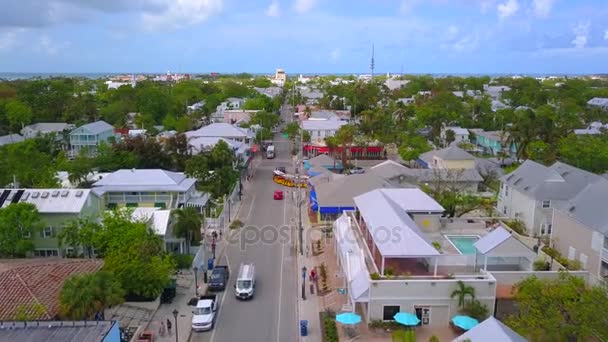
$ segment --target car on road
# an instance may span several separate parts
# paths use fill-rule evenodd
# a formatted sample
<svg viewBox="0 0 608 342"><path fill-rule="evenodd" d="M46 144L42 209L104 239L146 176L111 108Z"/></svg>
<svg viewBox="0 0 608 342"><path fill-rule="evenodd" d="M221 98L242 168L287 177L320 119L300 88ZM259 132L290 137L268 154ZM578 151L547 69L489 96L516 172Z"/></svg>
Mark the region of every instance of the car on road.
<svg viewBox="0 0 608 342"><path fill-rule="evenodd" d="M204 296L200 296L195 308L192 312L193 313L192 320L192 330L197 331L207 331L213 329L215 322L216 318L216 314L219 306L216 295L206 295Z"/></svg>
<svg viewBox="0 0 608 342"><path fill-rule="evenodd" d="M283 191L279 190L275 190L277 191L274 191L274 195L273 196L274 200L283 200Z"/></svg>
<svg viewBox="0 0 608 342"><path fill-rule="evenodd" d="M365 170L361 167L355 167L349 170L350 175L351 174L361 174L365 173Z"/></svg>
<svg viewBox="0 0 608 342"><path fill-rule="evenodd" d="M286 168L282 166L278 167L277 166L276 170L282 172L282 173L286 173Z"/></svg>
<svg viewBox="0 0 608 342"><path fill-rule="evenodd" d="M238 276L236 280L235 289L235 295L237 299L241 299L243 300L248 299L252 299L254 295L255 285L255 266L252 264L247 264L245 263L240 265Z"/></svg>
<svg viewBox="0 0 608 342"><path fill-rule="evenodd" d="M209 291L221 291L225 290L227 283L229 279L229 271L228 266L215 266L212 271L209 281L208 288Z"/></svg>

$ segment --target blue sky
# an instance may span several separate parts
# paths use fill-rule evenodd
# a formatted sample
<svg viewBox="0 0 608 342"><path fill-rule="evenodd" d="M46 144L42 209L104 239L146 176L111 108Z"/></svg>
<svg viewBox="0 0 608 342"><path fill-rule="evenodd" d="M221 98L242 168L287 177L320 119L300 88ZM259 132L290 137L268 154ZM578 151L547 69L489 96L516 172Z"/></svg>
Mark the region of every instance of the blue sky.
<svg viewBox="0 0 608 342"><path fill-rule="evenodd" d="M0 72L186 72L272 72L280 66L290 73L361 73L368 72L372 42L375 46L376 72L441 73L608 73L608 0L44 0L1 0L3 10L0 14Z"/></svg>

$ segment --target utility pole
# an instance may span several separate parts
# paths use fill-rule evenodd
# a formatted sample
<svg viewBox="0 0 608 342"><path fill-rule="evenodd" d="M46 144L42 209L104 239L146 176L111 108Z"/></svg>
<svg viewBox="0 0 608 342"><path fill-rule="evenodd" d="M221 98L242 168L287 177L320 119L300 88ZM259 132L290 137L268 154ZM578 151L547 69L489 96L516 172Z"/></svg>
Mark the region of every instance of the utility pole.
<svg viewBox="0 0 608 342"><path fill-rule="evenodd" d="M302 205L304 201L302 194L302 187L300 183L301 161L303 157L303 136L304 130L300 128L300 143L297 161L296 165L297 187L298 194L297 198L298 216L299 241L300 247L300 255L303 255L304 248L303 241L303 236L302 213Z"/></svg>

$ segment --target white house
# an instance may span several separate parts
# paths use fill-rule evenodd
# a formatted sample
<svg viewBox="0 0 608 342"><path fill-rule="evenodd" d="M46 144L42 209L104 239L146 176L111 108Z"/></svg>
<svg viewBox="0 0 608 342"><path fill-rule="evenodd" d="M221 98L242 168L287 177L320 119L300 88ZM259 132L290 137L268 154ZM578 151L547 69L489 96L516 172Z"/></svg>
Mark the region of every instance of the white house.
<svg viewBox="0 0 608 342"><path fill-rule="evenodd" d="M222 138L248 143L254 138L254 134L247 129L243 128L227 123L212 123L212 124L202 127L196 130L186 132L185 134L188 139L205 137L210 138Z"/></svg>
<svg viewBox="0 0 608 342"><path fill-rule="evenodd" d="M604 130L608 130L608 125L598 121L597 121L590 123L587 128L583 129L574 129L574 133L577 135L596 135L600 134Z"/></svg>
<svg viewBox="0 0 608 342"><path fill-rule="evenodd" d="M343 126L347 124L347 122L338 120L303 120L301 124L302 129L309 132L311 139L311 143L315 144L319 144L323 145L326 137L334 136L338 129Z"/></svg>
<svg viewBox="0 0 608 342"><path fill-rule="evenodd" d="M483 86L484 90L484 93L488 94L492 99L496 100L500 100L505 92L509 91L512 89L510 87L501 85L487 85L487 84Z"/></svg>
<svg viewBox="0 0 608 342"><path fill-rule="evenodd" d="M2 146L21 142L25 140L26 139L22 136L18 134L10 134L8 135L0 136L0 146Z"/></svg>
<svg viewBox="0 0 608 342"><path fill-rule="evenodd" d="M37 136L49 134L53 133L60 134L65 131L70 131L74 129L76 125L64 123L36 123L31 125L26 126L20 131L24 138L28 139L37 137Z"/></svg>
<svg viewBox="0 0 608 342"><path fill-rule="evenodd" d="M457 144L463 142L468 142L469 140L469 133L468 129L455 126L449 127L451 126L446 126L448 127L443 127L440 134L441 138L445 141L447 136L446 131L450 130L454 132L454 141L450 143L452 144Z"/></svg>
<svg viewBox="0 0 608 342"><path fill-rule="evenodd" d="M587 102L587 104L589 107L600 108L600 109L608 111L608 98L603 98L595 97Z"/></svg>

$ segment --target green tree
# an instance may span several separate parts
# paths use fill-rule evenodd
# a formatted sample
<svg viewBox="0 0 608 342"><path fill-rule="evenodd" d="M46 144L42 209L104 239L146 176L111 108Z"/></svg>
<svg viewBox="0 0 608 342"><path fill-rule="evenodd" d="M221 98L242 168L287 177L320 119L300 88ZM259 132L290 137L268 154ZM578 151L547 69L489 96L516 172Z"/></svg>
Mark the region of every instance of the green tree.
<svg viewBox="0 0 608 342"><path fill-rule="evenodd" d="M288 136L291 139L295 139L295 138L298 134L300 131L300 126L295 122L291 122L287 124L284 131Z"/></svg>
<svg viewBox="0 0 608 342"><path fill-rule="evenodd" d="M573 166L581 168L594 173L602 173L608 171L608 135L604 134L600 135L576 135L572 134L561 139L558 145L558 149L559 159L564 162Z"/></svg>
<svg viewBox="0 0 608 342"><path fill-rule="evenodd" d="M418 135L410 134L404 134L401 138L402 143L399 147L399 153L401 157L404 161L409 162L417 159L423 153L430 151L431 147L425 138Z"/></svg>
<svg viewBox="0 0 608 342"><path fill-rule="evenodd" d="M556 145L551 145L542 140L534 140L528 144L526 152L529 158L533 160L543 164L548 165L552 164L556 159Z"/></svg>
<svg viewBox="0 0 608 342"><path fill-rule="evenodd" d="M124 299L125 292L122 288L119 282L110 272L102 271L93 274L77 275L72 276L65 281L59 295L59 312L62 317L73 320L94 319L95 314L102 313L108 307L122 303Z"/></svg>
<svg viewBox="0 0 608 342"><path fill-rule="evenodd" d="M175 236L186 239L188 249L192 242L195 241L200 242L202 238L201 235L201 229L203 222L202 214L194 207L187 207L185 208L176 210L172 213L176 220L173 232Z"/></svg>
<svg viewBox="0 0 608 342"><path fill-rule="evenodd" d="M264 111L260 111L253 114L250 120L250 124L258 124L264 128L271 129L278 125L280 121L280 117L278 115Z"/></svg>
<svg viewBox="0 0 608 342"><path fill-rule="evenodd" d="M96 243L96 239L102 227L97 222L90 218L79 218L81 219L72 220L65 223L58 235L58 242L60 247L70 247L74 250L75 254L70 256L76 257L79 249L83 250L85 257L94 258L93 249Z"/></svg>
<svg viewBox="0 0 608 342"><path fill-rule="evenodd" d="M462 308L466 307L465 306L466 301L467 297L470 297L472 301L473 300L475 299L475 290L473 287L466 285L463 281L459 280L457 283L457 289L456 289L452 292L450 296L451 298L455 298L455 296L458 300L458 306Z"/></svg>
<svg viewBox="0 0 608 342"><path fill-rule="evenodd" d="M13 319L17 321L31 321L43 319L48 317L47 308L46 310L45 306L39 303L33 303L29 303L20 305L16 307L14 317Z"/></svg>
<svg viewBox="0 0 608 342"><path fill-rule="evenodd" d="M349 125L344 125L339 128L335 135L336 141L341 147L341 153L342 167L346 167L347 163L348 149L349 145L354 141L356 130L354 125L347 124Z"/></svg>
<svg viewBox="0 0 608 342"><path fill-rule="evenodd" d="M76 187L80 187L87 182L88 177L93 170L95 160L89 157L87 149L83 149L75 159L69 162L65 163L65 169L68 173L68 180Z"/></svg>
<svg viewBox="0 0 608 342"><path fill-rule="evenodd" d="M455 141L455 132L451 129L449 129L445 131L445 141L448 146L453 142Z"/></svg>
<svg viewBox="0 0 608 342"><path fill-rule="evenodd" d="M39 138L37 139L29 139L19 143L7 145L0 149L0 159L2 162L2 167L0 167L0 184L7 184L12 182L14 176L22 188L49 188L58 186L58 180L56 176L57 168L55 162L53 161L52 148L45 146L45 138Z"/></svg>
<svg viewBox="0 0 608 342"><path fill-rule="evenodd" d="M129 169L137 167L139 163L138 157L134 152L123 149L117 149L115 150L109 145L102 141L98 146L97 151L97 155L95 156L94 165L102 172L110 172L122 169Z"/></svg>
<svg viewBox="0 0 608 342"><path fill-rule="evenodd" d="M27 253L34 250L34 244L32 238L42 229L43 224L37 209L35 205L21 202L9 205L5 208L0 209L0 256L12 258L17 257L25 257Z"/></svg>
<svg viewBox="0 0 608 342"><path fill-rule="evenodd" d="M594 336L601 340L606 340L608 336L608 318L604 315L597 315L608 303L608 292L605 285L591 287L587 286L584 279L562 272L557 279L542 280L534 276L525 279L515 285L515 300L519 309L517 313L507 318L506 323L515 330L532 341L586 341Z"/></svg>
<svg viewBox="0 0 608 342"><path fill-rule="evenodd" d="M13 131L18 131L31 122L33 116L31 108L22 102L18 100L10 100L5 106L6 114L10 125Z"/></svg>

